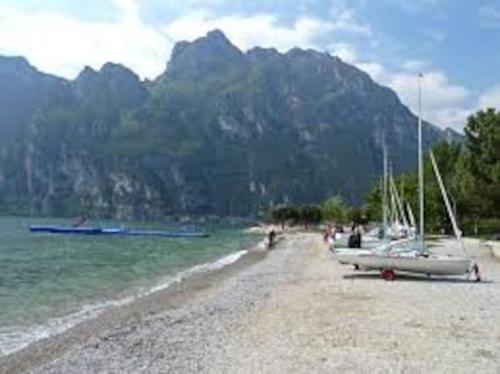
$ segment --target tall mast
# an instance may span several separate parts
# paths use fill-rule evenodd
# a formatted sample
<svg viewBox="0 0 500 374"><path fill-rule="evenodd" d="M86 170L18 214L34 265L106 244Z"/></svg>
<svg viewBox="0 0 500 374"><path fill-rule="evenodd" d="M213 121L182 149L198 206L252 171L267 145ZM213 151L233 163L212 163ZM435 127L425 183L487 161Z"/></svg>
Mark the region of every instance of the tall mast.
<svg viewBox="0 0 500 374"><path fill-rule="evenodd" d="M404 209L404 207L401 200L395 183L393 178L391 178L390 183L390 189L391 189L394 196L395 201L398 214L398 222L401 222L406 227L408 227L408 221L405 214Z"/></svg>
<svg viewBox="0 0 500 374"><path fill-rule="evenodd" d="M448 194L445 187L434 156L432 150L430 153L430 157L432 164L440 189L450 220L452 224L453 230L456 237L460 241L462 234L458 227L455 216L452 209L449 198Z"/></svg>
<svg viewBox="0 0 500 374"><path fill-rule="evenodd" d="M430 153L430 157L432 164L441 192L443 199L445 203L448 214L452 224L453 229L455 236L460 243L465 254L468 255L466 248L462 239L462 233L458 226L455 215L452 209L449 198L448 194L445 187L436 161L432 150Z"/></svg>
<svg viewBox="0 0 500 374"><path fill-rule="evenodd" d="M390 210L391 224L399 221L399 217L397 203L396 203L394 191L392 187L393 179L393 168L392 163L391 161L389 168L388 188L390 196L390 202L391 202L390 206Z"/></svg>
<svg viewBox="0 0 500 374"><path fill-rule="evenodd" d="M383 221L384 233L387 227L387 193L387 153L385 140L385 136L383 136L383 192L382 203L383 217Z"/></svg>
<svg viewBox="0 0 500 374"><path fill-rule="evenodd" d="M424 181L423 158L422 131L422 95L421 78L423 77L422 73L419 73L418 80L418 159L419 193L419 229L420 239L423 244L425 235L424 230Z"/></svg>

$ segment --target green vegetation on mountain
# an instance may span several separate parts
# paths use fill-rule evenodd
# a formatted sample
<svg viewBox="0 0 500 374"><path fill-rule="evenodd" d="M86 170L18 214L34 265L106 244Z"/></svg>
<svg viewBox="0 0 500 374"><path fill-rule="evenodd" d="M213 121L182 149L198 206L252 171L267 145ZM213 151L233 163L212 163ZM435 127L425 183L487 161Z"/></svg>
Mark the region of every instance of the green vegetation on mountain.
<svg viewBox="0 0 500 374"><path fill-rule="evenodd" d="M21 58L0 57L0 207L1 211L46 215L69 215L84 212L89 215L123 218L156 218L172 214L202 214L243 215L264 213L271 206L291 204L310 205L340 194L348 204L358 204L381 172L381 143L384 136L392 154L399 155L393 164L397 172L412 169L416 163L416 119L391 90L377 84L365 73L327 54L309 50L294 49L284 54L272 49L256 48L244 53L234 47L220 31L214 31L196 41L177 43L164 73L153 81L143 81L124 66L107 63L98 72L86 67L75 80L69 81L41 73ZM425 124L425 148L445 139L446 134L430 124Z"/></svg>

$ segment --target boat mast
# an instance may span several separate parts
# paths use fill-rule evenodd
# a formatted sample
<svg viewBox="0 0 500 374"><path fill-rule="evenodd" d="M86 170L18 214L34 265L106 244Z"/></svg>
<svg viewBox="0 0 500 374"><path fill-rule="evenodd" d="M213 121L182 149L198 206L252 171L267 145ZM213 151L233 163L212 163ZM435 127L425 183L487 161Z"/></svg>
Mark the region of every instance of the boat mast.
<svg viewBox="0 0 500 374"><path fill-rule="evenodd" d="M412 208L411 207L411 206L408 202L406 206L410 222L410 225L416 228L416 223Z"/></svg>
<svg viewBox="0 0 500 374"><path fill-rule="evenodd" d="M450 220L452 224L453 230L456 238L459 240L461 239L462 233L458 227L449 199L449 198L440 173L434 156L432 150L430 153L430 157L435 174L439 185L440 189Z"/></svg>
<svg viewBox="0 0 500 374"><path fill-rule="evenodd" d="M394 197L395 199L397 210L399 217L398 221L402 221L401 222L406 228L410 225L408 225L408 221L405 214L403 205L393 178L391 178L390 182L390 186L393 192Z"/></svg>
<svg viewBox="0 0 500 374"><path fill-rule="evenodd" d="M383 222L384 232L386 232L387 228L387 194L387 153L385 140L385 136L383 136L383 195L382 200L383 218Z"/></svg>
<svg viewBox="0 0 500 374"><path fill-rule="evenodd" d="M462 240L462 233L458 226L457 222L450 203L449 197L443 182L438 166L432 151L430 153L430 157L432 164L441 192L448 214L452 224L453 229L455 236L460 243L465 254L468 255L467 251L464 244Z"/></svg>
<svg viewBox="0 0 500 374"><path fill-rule="evenodd" d="M424 181L423 158L422 131L422 95L421 78L423 77L422 73L419 73L418 80L418 159L419 193L419 229L420 239L422 243L422 248L424 248L425 233L424 232Z"/></svg>
<svg viewBox="0 0 500 374"><path fill-rule="evenodd" d="M391 224L400 222L398 207L396 202L396 198L395 193L392 187L393 181L393 169L392 162L390 163L389 172L389 177L388 181L389 187L388 185L389 192L391 199L390 212L391 220Z"/></svg>

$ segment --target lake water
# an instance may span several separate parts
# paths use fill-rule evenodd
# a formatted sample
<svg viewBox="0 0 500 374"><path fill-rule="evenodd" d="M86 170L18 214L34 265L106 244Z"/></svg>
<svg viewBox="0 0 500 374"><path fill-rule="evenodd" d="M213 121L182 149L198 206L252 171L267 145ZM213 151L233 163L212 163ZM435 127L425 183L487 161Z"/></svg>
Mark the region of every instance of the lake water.
<svg viewBox="0 0 500 374"><path fill-rule="evenodd" d="M135 298L165 287L183 275L213 267L221 267L236 260L248 248L262 239L259 235L245 234L241 228L218 226L206 227L210 237L201 239L174 239L153 237L62 235L35 233L28 232L29 224L68 224L68 220L0 217L0 355L15 351L34 341L62 331L87 318L91 318L111 306L127 303ZM127 223L126 227L149 229L172 229L161 224ZM89 223L93 226L111 227L116 226L116 222L102 221Z"/></svg>

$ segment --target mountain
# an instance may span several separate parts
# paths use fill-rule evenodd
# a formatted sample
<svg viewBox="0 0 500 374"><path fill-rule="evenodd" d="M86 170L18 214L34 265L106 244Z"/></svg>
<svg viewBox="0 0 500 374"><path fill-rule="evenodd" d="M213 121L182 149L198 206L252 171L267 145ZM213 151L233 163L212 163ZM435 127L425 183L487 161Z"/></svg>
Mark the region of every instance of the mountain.
<svg viewBox="0 0 500 374"><path fill-rule="evenodd" d="M45 215L69 215L81 212L100 216L122 218L156 218L172 214L201 214L242 215L254 214L278 203L315 203L335 194L342 194L349 202L358 203L381 172L381 146L383 136L388 144L396 171L412 169L416 162L417 120L392 90L377 84L367 74L335 57L312 50L293 49L284 54L272 49L255 48L245 53L234 47L222 32L216 30L192 42L181 42L176 45L164 73L153 81L144 82L130 70L120 65L107 63L98 72L86 67L75 80L69 81L39 72L23 58L0 58L0 206L3 211ZM424 124L424 143L427 147L448 137L434 125Z"/></svg>

